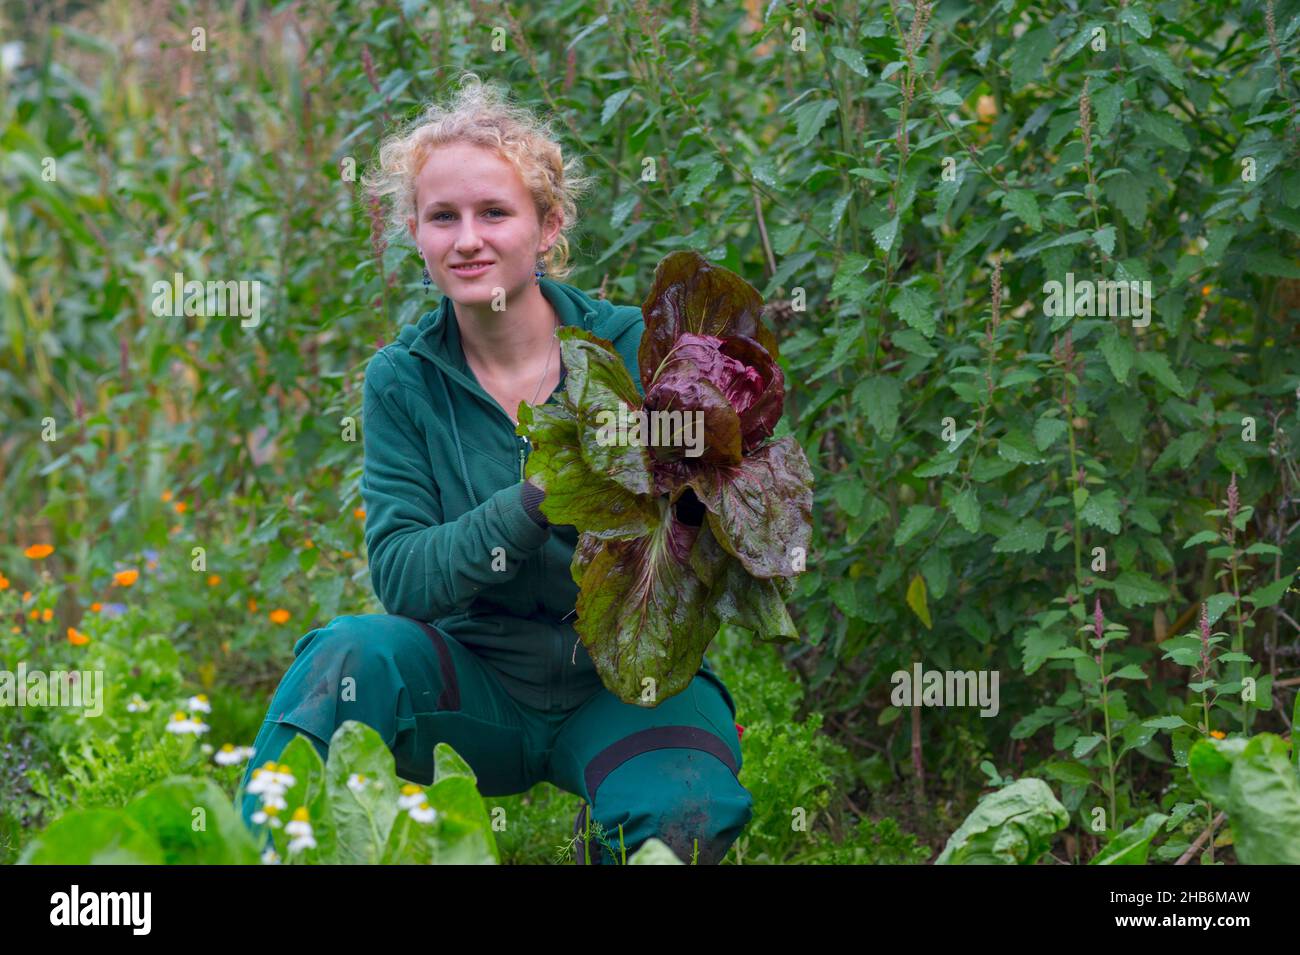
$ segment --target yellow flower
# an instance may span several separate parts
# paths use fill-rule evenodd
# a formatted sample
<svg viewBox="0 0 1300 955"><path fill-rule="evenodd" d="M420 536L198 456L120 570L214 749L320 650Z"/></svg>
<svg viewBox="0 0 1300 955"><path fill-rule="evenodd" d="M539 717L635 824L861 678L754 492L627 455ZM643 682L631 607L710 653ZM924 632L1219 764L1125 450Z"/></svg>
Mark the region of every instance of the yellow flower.
<svg viewBox="0 0 1300 955"><path fill-rule="evenodd" d="M69 643L78 646L86 645L91 641L88 637L72 627L67 628L67 639Z"/></svg>
<svg viewBox="0 0 1300 955"><path fill-rule="evenodd" d="M220 584L221 580L220 576L213 574L208 577L207 582L209 586L216 586Z"/></svg>
<svg viewBox="0 0 1300 955"><path fill-rule="evenodd" d="M139 576L138 570L132 569L121 571L115 573L113 579L114 584L125 587L129 587L135 583Z"/></svg>
<svg viewBox="0 0 1300 955"><path fill-rule="evenodd" d="M14 633L19 633L20 631L20 627L16 625L15 625L11 627L11 632Z"/></svg>
<svg viewBox="0 0 1300 955"><path fill-rule="evenodd" d="M273 623L280 624L286 623L290 618L290 612L282 608L278 608L269 613L269 618Z"/></svg>
<svg viewBox="0 0 1300 955"><path fill-rule="evenodd" d="M309 814L307 808L304 806L300 806L295 809L292 815L292 820L297 821L309 821Z"/></svg>
<svg viewBox="0 0 1300 955"><path fill-rule="evenodd" d="M30 559L35 560L40 560L45 558L52 554L54 549L51 545L45 544L39 544L30 546L24 550L24 555Z"/></svg>
<svg viewBox="0 0 1300 955"><path fill-rule="evenodd" d="M1223 739L1227 736L1223 731L1214 730L1210 732L1211 736L1216 739Z"/></svg>
<svg viewBox="0 0 1300 955"><path fill-rule="evenodd" d="M306 538L303 545L305 549L312 549L314 546L314 544L310 538Z"/></svg>
<svg viewBox="0 0 1300 955"><path fill-rule="evenodd" d="M45 608L41 613L41 618L44 622L48 622L53 619L54 613L52 608Z"/></svg>

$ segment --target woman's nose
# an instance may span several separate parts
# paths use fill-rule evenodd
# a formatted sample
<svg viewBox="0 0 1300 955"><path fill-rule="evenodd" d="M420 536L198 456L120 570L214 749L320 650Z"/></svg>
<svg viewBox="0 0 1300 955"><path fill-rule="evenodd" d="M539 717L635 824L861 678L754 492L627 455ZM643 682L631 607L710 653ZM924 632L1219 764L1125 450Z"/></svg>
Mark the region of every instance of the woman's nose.
<svg viewBox="0 0 1300 955"><path fill-rule="evenodd" d="M458 233L455 245L457 251L462 253L473 250L479 247L480 243L476 233L473 229L469 220L465 219L461 228Z"/></svg>

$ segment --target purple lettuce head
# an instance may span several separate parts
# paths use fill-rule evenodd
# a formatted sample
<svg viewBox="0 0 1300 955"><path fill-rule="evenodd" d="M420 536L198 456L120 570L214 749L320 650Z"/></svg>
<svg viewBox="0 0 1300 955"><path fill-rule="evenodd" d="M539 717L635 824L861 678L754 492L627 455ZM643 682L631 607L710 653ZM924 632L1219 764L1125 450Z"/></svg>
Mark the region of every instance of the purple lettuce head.
<svg viewBox="0 0 1300 955"><path fill-rule="evenodd" d="M770 436L782 412L784 399L784 377L779 367L755 340L742 336L728 338L685 332L678 338L647 393L643 407L646 411L678 411L704 414L704 450L697 463L734 465ZM692 463L683 446L651 448L656 461Z"/></svg>
<svg viewBox="0 0 1300 955"><path fill-rule="evenodd" d="M762 299L756 290L733 272L712 265L694 252L677 252L665 258L656 271L656 283L642 306L646 327L638 355L647 412L664 411L702 412L704 427L704 451L698 458L680 446L651 448L658 489L672 492L701 467L736 466L771 436L784 408L784 378L777 361L777 340L761 321Z"/></svg>

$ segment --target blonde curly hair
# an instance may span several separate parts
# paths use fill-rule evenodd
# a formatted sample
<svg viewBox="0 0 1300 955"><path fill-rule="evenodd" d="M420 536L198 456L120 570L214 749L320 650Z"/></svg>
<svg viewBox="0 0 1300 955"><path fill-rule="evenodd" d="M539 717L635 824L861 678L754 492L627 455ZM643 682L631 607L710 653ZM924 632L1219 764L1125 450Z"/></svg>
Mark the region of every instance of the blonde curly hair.
<svg viewBox="0 0 1300 955"><path fill-rule="evenodd" d="M375 164L362 176L362 184L372 198L387 203L388 231L395 236L407 235L407 217L415 213L415 178L434 149L454 143L466 143L492 149L514 167L533 198L539 224L556 212L562 217L561 232L543 257L549 277L559 280L570 275L568 234L577 223L577 199L592 181L580 175L580 163L574 158L566 159L548 121L540 121L529 109L511 103L503 89L483 82L475 73L467 72L460 76L460 87L447 104L430 104L417 116L383 139Z"/></svg>

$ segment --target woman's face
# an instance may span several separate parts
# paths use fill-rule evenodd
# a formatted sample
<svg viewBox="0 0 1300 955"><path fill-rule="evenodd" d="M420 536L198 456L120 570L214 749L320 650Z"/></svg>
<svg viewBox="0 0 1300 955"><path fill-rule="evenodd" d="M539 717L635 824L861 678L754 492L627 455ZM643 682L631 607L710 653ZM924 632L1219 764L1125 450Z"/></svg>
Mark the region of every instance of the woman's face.
<svg viewBox="0 0 1300 955"><path fill-rule="evenodd" d="M492 150L458 142L435 149L416 176L416 216L408 217L408 226L435 284L457 304L490 304L494 299L494 289L504 289L507 305L532 282L535 264L541 253L552 245L560 229L560 222L549 222L546 231L539 222L532 197L512 165ZM455 266L472 263L490 263L484 268L466 271Z"/></svg>

